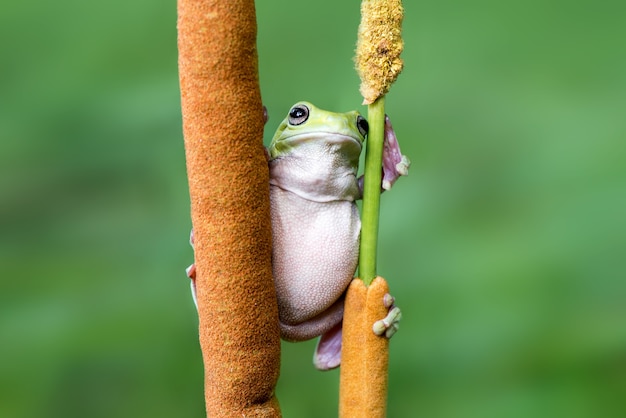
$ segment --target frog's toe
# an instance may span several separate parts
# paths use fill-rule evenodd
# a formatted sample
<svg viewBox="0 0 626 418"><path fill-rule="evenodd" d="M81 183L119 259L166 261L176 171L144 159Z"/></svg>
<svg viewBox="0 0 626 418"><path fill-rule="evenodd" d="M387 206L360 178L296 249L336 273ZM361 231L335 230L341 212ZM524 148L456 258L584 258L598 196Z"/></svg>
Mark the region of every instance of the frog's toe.
<svg viewBox="0 0 626 418"><path fill-rule="evenodd" d="M379 336L383 336L387 338L391 338L396 333L399 328L399 323L402 317L401 311L399 307L394 306L394 299L390 294L385 294L383 301L384 306L389 309L386 317L374 323L372 329L374 333Z"/></svg>
<svg viewBox="0 0 626 418"><path fill-rule="evenodd" d="M340 322L327 332L321 335L319 339L315 350L313 362L316 368L323 371L332 369L338 367L341 361L342 324L341 322Z"/></svg>

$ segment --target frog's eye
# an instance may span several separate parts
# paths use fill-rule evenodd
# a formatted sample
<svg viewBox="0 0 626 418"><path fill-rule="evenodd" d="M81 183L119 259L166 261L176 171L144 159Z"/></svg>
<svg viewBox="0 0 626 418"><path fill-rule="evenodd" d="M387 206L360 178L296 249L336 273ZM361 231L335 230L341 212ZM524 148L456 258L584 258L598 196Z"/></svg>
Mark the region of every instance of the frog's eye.
<svg viewBox="0 0 626 418"><path fill-rule="evenodd" d="M296 126L302 124L308 119L309 115L309 110L307 106L300 104L293 107L289 112L289 116L288 120L289 124Z"/></svg>
<svg viewBox="0 0 626 418"><path fill-rule="evenodd" d="M359 115L357 118L357 126L359 130L359 131L362 135L364 138L368 133L369 129L369 125L366 119Z"/></svg>

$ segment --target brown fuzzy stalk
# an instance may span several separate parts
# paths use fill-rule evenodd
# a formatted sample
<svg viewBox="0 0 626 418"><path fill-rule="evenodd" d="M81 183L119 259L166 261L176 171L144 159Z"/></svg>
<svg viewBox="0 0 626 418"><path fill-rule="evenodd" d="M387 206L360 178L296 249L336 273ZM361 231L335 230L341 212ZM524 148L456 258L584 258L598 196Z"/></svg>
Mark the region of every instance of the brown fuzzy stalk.
<svg viewBox="0 0 626 418"><path fill-rule="evenodd" d="M383 296L389 292L386 280L377 276L367 288L361 279L354 279L351 283L346 298L344 312L340 377L339 416L345 418L359 417L368 418L381 418L386 416L388 349L389 342L387 338L375 335L372 329L373 324L387 315L387 309L383 303Z"/></svg>
<svg viewBox="0 0 626 418"><path fill-rule="evenodd" d="M262 144L263 114L258 78L256 42L256 18L253 0L178 0L178 29L179 69L186 156L195 242L196 283L199 314L199 331L205 371L205 392L207 416L216 417L251 416L280 417L280 409L273 391L279 375L280 347L277 307L271 269L271 233L269 209L268 167Z"/></svg>

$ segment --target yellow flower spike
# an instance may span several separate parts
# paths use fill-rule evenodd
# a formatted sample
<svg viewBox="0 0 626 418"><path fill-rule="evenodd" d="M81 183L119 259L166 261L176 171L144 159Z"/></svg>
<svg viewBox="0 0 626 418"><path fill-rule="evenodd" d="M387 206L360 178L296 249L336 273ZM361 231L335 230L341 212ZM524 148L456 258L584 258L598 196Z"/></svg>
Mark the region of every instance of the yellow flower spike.
<svg viewBox="0 0 626 418"><path fill-rule="evenodd" d="M360 91L364 99L363 104L370 104L380 97L385 95L402 70L403 62L400 56L403 49L403 42L401 36L401 27L404 13L401 0L364 0L361 4L361 22L359 26L355 60L357 72L361 80Z"/></svg>

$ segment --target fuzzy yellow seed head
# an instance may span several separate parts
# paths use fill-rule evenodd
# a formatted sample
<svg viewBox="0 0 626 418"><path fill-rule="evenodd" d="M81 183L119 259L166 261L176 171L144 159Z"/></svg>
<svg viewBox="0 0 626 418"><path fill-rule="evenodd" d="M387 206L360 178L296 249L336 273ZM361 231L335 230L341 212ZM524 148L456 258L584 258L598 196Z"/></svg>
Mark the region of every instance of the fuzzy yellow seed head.
<svg viewBox="0 0 626 418"><path fill-rule="evenodd" d="M400 56L403 49L403 42L401 36L401 26L403 18L403 8L400 0L363 0L361 6L361 22L359 27L355 60L357 71L361 80L360 91L364 99L363 104L371 104L378 98L385 95L402 70L403 62Z"/></svg>

